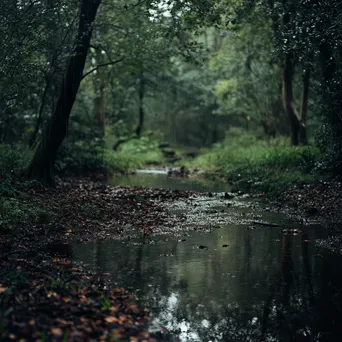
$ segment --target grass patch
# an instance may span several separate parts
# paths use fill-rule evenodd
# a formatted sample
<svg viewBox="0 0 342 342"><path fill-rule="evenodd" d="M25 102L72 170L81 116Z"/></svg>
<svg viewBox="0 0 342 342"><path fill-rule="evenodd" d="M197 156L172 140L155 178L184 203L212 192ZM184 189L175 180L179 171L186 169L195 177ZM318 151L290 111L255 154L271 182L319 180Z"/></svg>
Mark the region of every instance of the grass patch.
<svg viewBox="0 0 342 342"><path fill-rule="evenodd" d="M162 154L158 146L158 141L151 138L147 136L148 137L142 137L139 139L134 139L125 143L120 146L118 151L114 151L111 149L106 149L104 156L104 160L105 164L109 167L112 172L118 172L133 171L139 168L141 168L147 165L156 165L161 164L163 159Z"/></svg>
<svg viewBox="0 0 342 342"><path fill-rule="evenodd" d="M251 191L259 191L266 192L271 195L275 195L299 183L309 183L324 178L323 160L323 156L317 148L312 146L300 147L289 147L287 139L278 139L268 142L257 139L257 137L243 133L232 132L223 143L217 144L210 150L206 151L192 161L187 162L186 166L203 168L209 173L215 173L225 177L233 184L236 190Z"/></svg>

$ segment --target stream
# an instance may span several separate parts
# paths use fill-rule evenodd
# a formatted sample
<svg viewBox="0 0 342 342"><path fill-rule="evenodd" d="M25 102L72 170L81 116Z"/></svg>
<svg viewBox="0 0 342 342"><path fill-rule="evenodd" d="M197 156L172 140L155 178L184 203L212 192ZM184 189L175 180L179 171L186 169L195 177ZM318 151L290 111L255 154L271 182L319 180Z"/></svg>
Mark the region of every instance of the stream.
<svg viewBox="0 0 342 342"><path fill-rule="evenodd" d="M183 178L169 177L166 172L154 173L150 171L113 179L109 184L169 188L202 192L202 195L189 200L179 201L167 208L172 212L185 214L188 220L180 223L176 234L162 234L142 239L101 241L87 244L71 244L70 249L73 260L101 274L109 273L108 280L115 286L132 288L141 302L151 310L152 316L149 326L150 331L170 336L171 341L207 342L222 341L340 341L342 334L342 270L340 257L315 245L315 240L326 237L327 229L313 223L305 224L291 220L283 214L275 213L245 196L237 196L227 199L223 195L230 190L227 184Z"/></svg>

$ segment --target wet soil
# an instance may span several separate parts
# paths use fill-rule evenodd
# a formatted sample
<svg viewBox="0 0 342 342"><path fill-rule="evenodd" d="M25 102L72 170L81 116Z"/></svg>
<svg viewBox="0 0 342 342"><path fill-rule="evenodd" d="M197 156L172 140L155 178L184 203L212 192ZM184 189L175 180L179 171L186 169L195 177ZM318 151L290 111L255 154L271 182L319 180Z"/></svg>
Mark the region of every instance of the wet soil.
<svg viewBox="0 0 342 342"><path fill-rule="evenodd" d="M337 181L325 181L314 184L306 184L298 185L282 194L281 193L275 205L279 211L284 212L308 222L317 222L329 229L331 235L325 239L316 242L321 246L327 248L332 251L341 254L342 252L342 183Z"/></svg>
<svg viewBox="0 0 342 342"><path fill-rule="evenodd" d="M140 187L118 187L81 180L70 180L58 184L57 189L46 189L30 185L21 190L21 196L35 206L44 209L44 215L31 222L21 220L9 229L1 230L0 239L0 341L7 341L100 341L162 341L168 339L165 334L151 334L146 331L146 322L149 318L149 311L138 303L132 293L125 289L106 286L106 275L99 276L75 264L68 258L61 258L53 255L53 246L57 244L67 245L74 240L82 242L109 239L144 237L151 234L157 229L167 229L183 219L181 214L169 214L166 204L181 198L188 198L191 192L156 189L147 189Z"/></svg>
<svg viewBox="0 0 342 342"><path fill-rule="evenodd" d="M333 224L340 225L342 222L342 182L328 182L324 181L319 183L298 185L290 190L280 195L277 204L289 208L294 213L296 213L302 217L319 219L327 224Z"/></svg>
<svg viewBox="0 0 342 342"><path fill-rule="evenodd" d="M82 341L86 340L161 341L170 339L166 331L148 333L146 323L150 317L149 310L140 305L132 291L108 284L106 271L101 274L82 267L69 258L54 255L54 246L69 245L72 241L87 242L116 239L134 240L138 238L149 244L153 234L177 234L197 230L208 234L232 216L229 212L236 204L231 202L237 194L231 194L226 191L213 195L210 191L204 196L195 191L178 190L109 185L83 180L60 181L56 189L45 189L29 186L22 190L30 203L54 214L50 215L43 214L35 221L20 221L13 227L0 235L0 335L2 341L20 340L25 341ZM279 211L285 211L298 217L303 224L302 216L311 221L329 222L337 228L341 222L341 183L320 183L322 184L298 187L282 195L277 205ZM257 230L267 223L254 216L252 204L242 201L241 208L235 211L241 224L249 225L246 229ZM326 246L340 251L341 242L336 234ZM184 208L192 208L189 215L185 215ZM251 212L246 220L245 207ZM206 250L206 243L196 247ZM265 213L270 209L264 205Z"/></svg>

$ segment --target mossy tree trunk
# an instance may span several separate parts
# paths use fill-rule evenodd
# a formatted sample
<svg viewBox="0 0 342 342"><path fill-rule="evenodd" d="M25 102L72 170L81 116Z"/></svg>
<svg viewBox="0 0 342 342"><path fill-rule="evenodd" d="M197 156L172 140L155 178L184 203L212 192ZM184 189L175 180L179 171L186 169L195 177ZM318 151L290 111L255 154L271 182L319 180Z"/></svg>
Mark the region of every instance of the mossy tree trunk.
<svg viewBox="0 0 342 342"><path fill-rule="evenodd" d="M73 51L69 58L61 86L60 93L54 111L43 132L41 140L37 148L34 156L27 170L27 174L30 178L39 180L45 184L54 185L53 170L59 148L67 133L68 123L69 118L82 78L85 64L89 48L92 32L92 28L101 0L82 0L81 4L78 29L75 40Z"/></svg>

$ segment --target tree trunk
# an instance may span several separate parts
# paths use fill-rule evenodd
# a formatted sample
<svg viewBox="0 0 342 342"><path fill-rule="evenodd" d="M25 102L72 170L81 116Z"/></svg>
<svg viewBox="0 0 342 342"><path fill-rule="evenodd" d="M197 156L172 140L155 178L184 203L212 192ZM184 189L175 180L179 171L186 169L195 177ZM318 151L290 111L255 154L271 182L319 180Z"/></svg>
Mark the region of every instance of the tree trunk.
<svg viewBox="0 0 342 342"><path fill-rule="evenodd" d="M104 120L104 81L102 77L100 80L96 80L95 83L99 82L99 89L96 89L97 94L95 96L93 104L94 104L93 111L94 118L96 122L98 128L98 132L101 138L105 137L104 136L105 131Z"/></svg>
<svg viewBox="0 0 342 342"><path fill-rule="evenodd" d="M142 67L140 73L139 92L139 121L138 125L136 129L136 134L139 139L141 136L141 132L143 127L144 119L144 104L145 86L144 73Z"/></svg>
<svg viewBox="0 0 342 342"><path fill-rule="evenodd" d="M67 132L68 122L71 111L82 79L83 71L90 44L93 23L101 0L82 0L78 28L73 51L69 58L65 74L62 83L58 100L53 113L42 134L42 137L35 154L27 171L27 175L44 183L54 185L53 172L53 167L56 160L58 150Z"/></svg>
<svg viewBox="0 0 342 342"><path fill-rule="evenodd" d="M307 131L306 124L307 120L308 102L309 89L310 81L310 70L308 69L304 71L303 78L303 87L301 103L300 114L300 118L302 125L300 126L299 139L300 143L304 145L308 145Z"/></svg>
<svg viewBox="0 0 342 342"><path fill-rule="evenodd" d="M29 140L29 147L32 148L35 143L40 126L41 126L43 114L44 109L47 95L50 87L51 81L51 79L49 79L53 76L49 76L49 77L46 82L45 88L42 96L41 103L39 109L37 120L35 126L35 128Z"/></svg>
<svg viewBox="0 0 342 342"><path fill-rule="evenodd" d="M320 46L320 59L322 74L321 100L322 102L321 107L325 113L326 121L332 129L332 146L329 146L332 151L333 174L339 178L341 177L342 173L342 103L341 99L342 89L342 83L336 80L340 80L340 70L338 61L334 55L334 49L333 45L329 43L328 37L325 37L323 33L321 34L325 38Z"/></svg>
<svg viewBox="0 0 342 342"><path fill-rule="evenodd" d="M289 119L291 135L291 145L297 146L299 142L299 131L301 126L299 117L295 108L292 102L293 98L293 87L292 89L293 79L294 68L293 66L292 57L290 53L286 53L284 61L283 75L282 98L283 102L284 110Z"/></svg>

